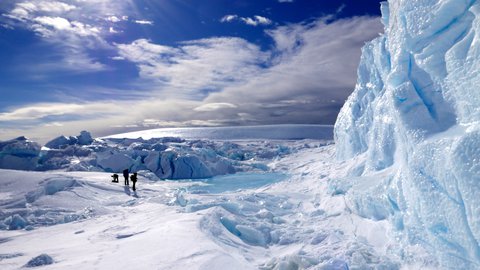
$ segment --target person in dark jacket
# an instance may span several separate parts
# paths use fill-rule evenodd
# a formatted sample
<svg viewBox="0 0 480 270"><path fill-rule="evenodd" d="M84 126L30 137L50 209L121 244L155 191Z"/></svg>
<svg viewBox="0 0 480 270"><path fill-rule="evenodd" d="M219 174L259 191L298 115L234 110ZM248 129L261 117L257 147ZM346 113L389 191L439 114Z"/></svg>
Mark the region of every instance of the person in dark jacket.
<svg viewBox="0 0 480 270"><path fill-rule="evenodd" d="M129 183L129 171L130 170L127 169L123 170L123 174L125 181L125 185L127 185L128 187Z"/></svg>
<svg viewBox="0 0 480 270"><path fill-rule="evenodd" d="M119 182L119 175L115 173L115 175L114 173L111 177L113 178L112 182L117 183Z"/></svg>
<svg viewBox="0 0 480 270"><path fill-rule="evenodd" d="M136 186L137 178L137 173L135 172L130 178L133 184L133 187L132 188L134 192L136 189L135 184Z"/></svg>

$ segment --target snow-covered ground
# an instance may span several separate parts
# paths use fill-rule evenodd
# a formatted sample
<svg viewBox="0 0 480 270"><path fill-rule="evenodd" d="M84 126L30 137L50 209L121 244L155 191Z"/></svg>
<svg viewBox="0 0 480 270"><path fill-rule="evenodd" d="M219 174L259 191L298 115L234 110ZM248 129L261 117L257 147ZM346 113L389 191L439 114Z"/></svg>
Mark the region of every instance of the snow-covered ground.
<svg viewBox="0 0 480 270"><path fill-rule="evenodd" d="M0 269L18 269L36 257L46 254L29 264L41 264L50 258L53 263L44 269L250 269L389 269L436 268L435 260L419 247L404 245L396 240L390 222L362 217L352 212L348 197L338 187L354 163L335 162L334 147L319 140L276 142L298 150L281 158L274 157L266 164L272 169L268 172L252 171L200 180L154 181L140 175L137 192L121 183L111 183L110 173L96 172L33 172L1 170L0 189L0 219L5 221L0 236ZM261 142L242 142L246 145L257 145Z"/></svg>

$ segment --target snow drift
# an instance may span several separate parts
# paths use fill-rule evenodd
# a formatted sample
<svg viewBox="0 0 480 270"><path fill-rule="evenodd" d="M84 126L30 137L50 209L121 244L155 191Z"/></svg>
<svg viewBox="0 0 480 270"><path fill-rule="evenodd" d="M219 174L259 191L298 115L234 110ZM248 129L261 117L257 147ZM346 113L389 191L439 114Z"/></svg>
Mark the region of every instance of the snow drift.
<svg viewBox="0 0 480 270"><path fill-rule="evenodd" d="M480 183L480 92L477 88L480 83L480 2L472 0L396 0L382 3L382 20L385 26L385 34L365 45L358 71L358 80L355 90L341 110L335 126L335 136L337 156L340 160L357 159L358 165L350 171L352 175L359 176L357 184L351 184L345 188L352 207L358 214L375 219L387 219L394 223L400 238L411 244L421 244L434 253L444 268L471 269L480 267Z"/></svg>

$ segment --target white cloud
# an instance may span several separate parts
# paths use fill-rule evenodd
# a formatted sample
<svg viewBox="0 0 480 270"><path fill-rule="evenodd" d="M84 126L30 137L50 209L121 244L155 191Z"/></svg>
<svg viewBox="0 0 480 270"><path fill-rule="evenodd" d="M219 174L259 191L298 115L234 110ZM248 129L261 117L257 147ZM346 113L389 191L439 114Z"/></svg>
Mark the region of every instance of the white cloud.
<svg viewBox="0 0 480 270"><path fill-rule="evenodd" d="M235 108L239 107L235 105L230 103L206 103L208 104L204 104L193 109L196 111L203 112L218 111L216 110L227 109Z"/></svg>
<svg viewBox="0 0 480 270"><path fill-rule="evenodd" d="M40 119L49 116L62 115L75 112L84 109L84 107L80 105L76 104L63 104L37 104L33 106L25 107L17 109L7 113L0 113L0 121L8 121L29 120Z"/></svg>
<svg viewBox="0 0 480 270"><path fill-rule="evenodd" d="M220 21L223 22L230 22L237 19L239 17L236 15L224 15L226 16L222 17Z"/></svg>
<svg viewBox="0 0 480 270"><path fill-rule="evenodd" d="M271 24L272 22L271 20L265 17L260 16L256 15L254 17L256 21L258 24L267 25Z"/></svg>
<svg viewBox="0 0 480 270"><path fill-rule="evenodd" d="M154 23L153 21L143 20L135 20L134 22L138 24L147 25L153 25Z"/></svg>
<svg viewBox="0 0 480 270"><path fill-rule="evenodd" d="M75 9L76 7L77 6L67 4L62 2L50 1L39 1L35 3L37 10L45 12L60 13L68 12Z"/></svg>
<svg viewBox="0 0 480 270"><path fill-rule="evenodd" d="M42 25L46 26L50 26L58 30L68 30L72 28L72 26L69 21L63 18L59 17L38 17L34 19L34 21Z"/></svg>
<svg viewBox="0 0 480 270"><path fill-rule="evenodd" d="M106 20L114 23L122 21L121 19L116 16L108 16L106 19Z"/></svg>
<svg viewBox="0 0 480 270"><path fill-rule="evenodd" d="M260 69L259 64L264 64L269 55L261 51L259 47L239 38L211 38L182 43L179 47L171 47L153 44L146 40L141 39L129 44L118 44L119 55L130 61L137 63L142 78L155 80L165 87L163 94L194 98L200 98L212 91L217 91L223 87L241 82L257 74Z"/></svg>
<svg viewBox="0 0 480 270"><path fill-rule="evenodd" d="M115 34L122 33L122 31L117 30L113 27L110 27L109 29L109 33Z"/></svg>
<svg viewBox="0 0 480 270"><path fill-rule="evenodd" d="M262 16L256 15L253 18L249 17L241 17L237 15L226 15L220 19L220 22L225 23L229 23L235 21L243 22L244 23L251 26L265 25L269 25L273 23L272 22L271 20L267 18Z"/></svg>
<svg viewBox="0 0 480 270"><path fill-rule="evenodd" d="M279 27L268 32L276 42L276 56L272 61L273 65L256 76L249 79L246 83L227 87L222 91L210 94L203 102L209 103L224 102L229 103L234 102L245 112L252 112L258 121L270 123L283 122L317 122L332 123L343 101L353 90L356 80L356 70L364 42L377 36L382 29L378 18L364 17L357 17L326 23L324 19L309 25L294 25ZM334 104L331 100L338 100Z"/></svg>
<svg viewBox="0 0 480 270"><path fill-rule="evenodd" d="M121 61L126 60L124 57L119 56L115 56L110 58L113 60Z"/></svg>
<svg viewBox="0 0 480 270"><path fill-rule="evenodd" d="M8 17L22 21L30 19L35 16L35 14L41 13L60 14L74 10L76 6L68 4L62 2L52 1L34 1L36 2L30 1L32 2L21 2L16 4L15 8L5 15Z"/></svg>
<svg viewBox="0 0 480 270"><path fill-rule="evenodd" d="M89 54L90 49L115 49L106 41L105 36L121 33L112 23L129 19L126 12L130 12L127 1L99 0L72 0L66 1L26 0L18 1L3 15L2 23L16 29L22 28L32 31L42 38L44 42L51 45L50 55L45 55L45 63L32 63L30 67L21 67L27 70L35 70L36 76L40 73L45 74L54 70L60 70L64 72L79 72L83 68L85 72L99 71L106 67ZM47 67L44 71L39 67ZM58 59L60 54L62 59Z"/></svg>

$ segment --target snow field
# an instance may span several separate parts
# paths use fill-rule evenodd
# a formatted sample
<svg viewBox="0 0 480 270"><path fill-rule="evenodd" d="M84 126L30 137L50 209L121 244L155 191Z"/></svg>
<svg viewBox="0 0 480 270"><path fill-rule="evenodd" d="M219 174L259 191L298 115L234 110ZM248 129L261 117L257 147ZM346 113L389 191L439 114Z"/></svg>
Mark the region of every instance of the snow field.
<svg viewBox="0 0 480 270"><path fill-rule="evenodd" d="M436 262L421 248L396 241L390 221L362 217L349 210L353 207L348 198L349 190L343 194L333 192L335 183L341 182L353 166L349 163L339 163L334 160L334 146L308 142L284 142L288 144L306 146L282 158L273 158L267 165L275 171L271 173L256 172L225 176L199 181L153 181L140 174L137 193L127 189L123 185L110 182L110 174L97 172L25 172L2 170L0 197L2 219L19 214L26 222L26 227L0 231L0 268L15 269L26 265L37 256L44 254L51 257L55 263L43 267L50 269L76 268L85 269L121 268L126 269L174 269L235 269L422 269L435 268ZM64 219L73 213L79 216L75 219ZM32 194L33 202L29 203L26 194ZM42 222L47 216L51 222ZM89 215L79 215L87 210Z"/></svg>

